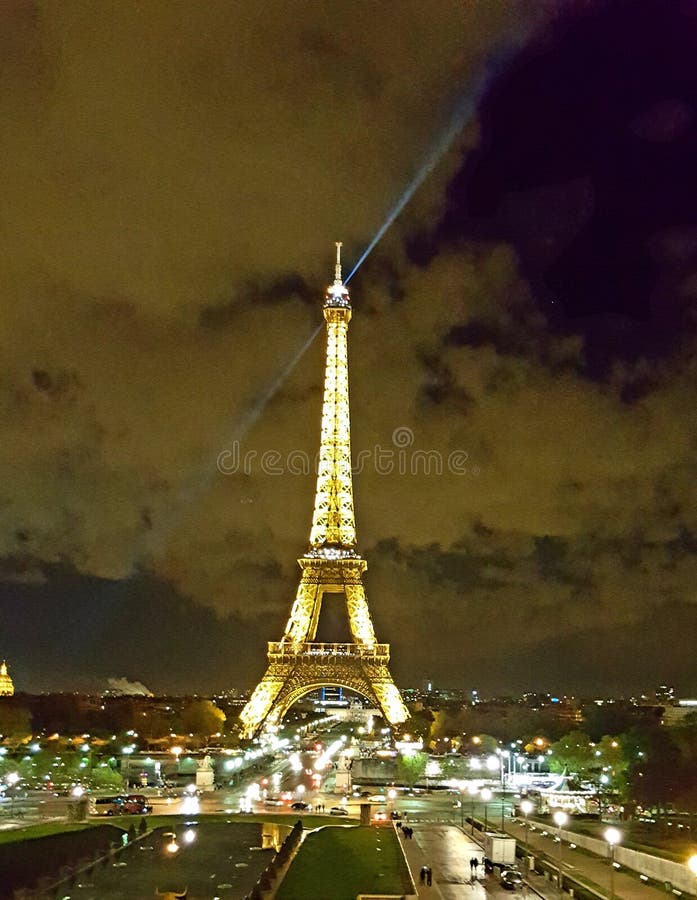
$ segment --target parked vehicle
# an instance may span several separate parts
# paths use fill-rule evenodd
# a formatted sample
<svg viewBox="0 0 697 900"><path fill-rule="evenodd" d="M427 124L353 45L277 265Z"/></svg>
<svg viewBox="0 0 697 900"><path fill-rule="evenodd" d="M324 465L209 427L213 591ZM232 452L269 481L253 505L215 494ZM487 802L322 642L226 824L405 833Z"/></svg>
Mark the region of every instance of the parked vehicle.
<svg viewBox="0 0 697 900"><path fill-rule="evenodd" d="M106 798L110 804L104 813L106 816L129 815L144 815L152 812L152 806L146 802L144 795L129 795L125 797Z"/></svg>
<svg viewBox="0 0 697 900"><path fill-rule="evenodd" d="M307 803L301 801L297 801L292 803L290 807L291 809L304 811L310 809L310 805Z"/></svg>
<svg viewBox="0 0 697 900"><path fill-rule="evenodd" d="M498 867L502 870L514 867L516 860L516 840L512 838L496 834L488 833L484 835L484 861L485 871L492 872Z"/></svg>
<svg viewBox="0 0 697 900"><path fill-rule="evenodd" d="M500 877L500 883L503 888L510 890L515 890L523 886L523 878L521 873L516 868L510 868L508 869L502 869Z"/></svg>
<svg viewBox="0 0 697 900"><path fill-rule="evenodd" d="M343 816L348 815L348 811L344 808L335 806L330 809L329 812L330 815L339 816Z"/></svg>

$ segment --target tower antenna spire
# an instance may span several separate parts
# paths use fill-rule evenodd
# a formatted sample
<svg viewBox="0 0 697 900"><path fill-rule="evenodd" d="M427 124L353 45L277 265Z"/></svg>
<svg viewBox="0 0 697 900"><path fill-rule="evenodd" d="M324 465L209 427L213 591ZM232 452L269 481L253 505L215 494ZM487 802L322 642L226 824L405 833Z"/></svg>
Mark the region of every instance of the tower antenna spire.
<svg viewBox="0 0 697 900"><path fill-rule="evenodd" d="M338 241L335 242L336 246L335 283L337 285L342 285L342 277L341 256L341 252L342 242Z"/></svg>

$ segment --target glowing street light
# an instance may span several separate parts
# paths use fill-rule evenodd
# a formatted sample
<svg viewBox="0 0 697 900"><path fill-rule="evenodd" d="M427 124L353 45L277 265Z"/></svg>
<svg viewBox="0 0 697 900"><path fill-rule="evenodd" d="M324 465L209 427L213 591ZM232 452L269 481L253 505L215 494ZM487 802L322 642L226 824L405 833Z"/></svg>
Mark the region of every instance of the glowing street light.
<svg viewBox="0 0 697 900"><path fill-rule="evenodd" d="M523 799L520 804L520 808L525 818L525 869L526 877L529 873L529 859L528 836L529 822L528 818L530 813L533 811L534 807L533 803L527 799Z"/></svg>
<svg viewBox="0 0 697 900"><path fill-rule="evenodd" d="M615 845L619 843L621 839L621 832L617 829L613 827L609 827L604 831L604 836L609 846L610 852L610 900L614 900L614 871L615 867L614 858Z"/></svg>
<svg viewBox="0 0 697 900"><path fill-rule="evenodd" d="M562 837L562 828L568 820L568 815L564 812L559 810L554 813L553 818L558 830L559 848L558 871L558 890L560 898L563 892L562 879L562 850L563 846Z"/></svg>
<svg viewBox="0 0 697 900"><path fill-rule="evenodd" d="M693 874L697 877L697 854L692 854L689 858L687 862L688 867Z"/></svg>

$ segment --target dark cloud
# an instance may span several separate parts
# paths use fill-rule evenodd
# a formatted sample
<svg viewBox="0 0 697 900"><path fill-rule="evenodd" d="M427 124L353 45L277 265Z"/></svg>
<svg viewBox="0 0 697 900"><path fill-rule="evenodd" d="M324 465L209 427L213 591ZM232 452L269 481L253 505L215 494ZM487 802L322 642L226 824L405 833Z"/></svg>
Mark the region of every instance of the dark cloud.
<svg viewBox="0 0 697 900"><path fill-rule="evenodd" d="M5 304L0 329L0 402L5 430L0 450L1 640L21 687L97 686L116 672L158 690L215 689L254 681L264 668L265 641L281 635L293 596L310 521L322 380L321 292L331 272L331 240L342 237L354 259L409 181L455 101L505 44L519 43L539 25L545 6L537 3L402 5L400 17L386 6L296 3L232 11L228 3L105 4L97 22L88 3L59 7L20 3L3 6L6 79L0 102L6 150L0 235ZM481 127L472 122L352 282L351 387L359 538L369 562L366 584L379 636L392 642L394 670L402 682L430 676L487 690L633 685L673 677L689 687L696 673L685 650L669 665L649 646L651 629L692 623L697 497L693 409L697 384L692 331L697 223L682 216L691 188L669 216L670 172L686 172L694 126L692 97L677 90L657 96L642 75L631 110L624 110L620 63L606 53L605 27L617 21L605 9L532 39L532 49L508 60L483 102ZM647 48L649 19L642 18L625 42L629 58ZM332 605L323 634L341 634L341 609ZM651 66L659 62L668 25L656 31ZM634 640L647 665L621 665ZM216 467L220 451L238 454L227 475ZM595 103L603 78L611 88ZM573 306L585 290L590 306Z"/></svg>

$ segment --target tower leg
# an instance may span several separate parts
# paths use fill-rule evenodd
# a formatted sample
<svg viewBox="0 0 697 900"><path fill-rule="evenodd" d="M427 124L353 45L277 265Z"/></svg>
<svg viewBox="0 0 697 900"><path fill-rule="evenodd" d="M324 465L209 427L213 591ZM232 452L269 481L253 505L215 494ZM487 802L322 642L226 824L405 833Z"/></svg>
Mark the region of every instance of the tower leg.
<svg viewBox="0 0 697 900"><path fill-rule="evenodd" d="M249 700L240 714L243 735L246 739L253 737L267 718L274 707L285 680L273 671L273 666L270 666L262 679L255 688Z"/></svg>
<svg viewBox="0 0 697 900"><path fill-rule="evenodd" d="M312 578L310 570L305 570L298 586L296 596L286 628L284 638L294 643L301 643L313 640L319 614L318 606L321 602L321 596L320 587L316 578Z"/></svg>
<svg viewBox="0 0 697 900"><path fill-rule="evenodd" d="M345 584L345 592L351 632L355 641L360 644L374 645L376 640L364 589L362 583Z"/></svg>

